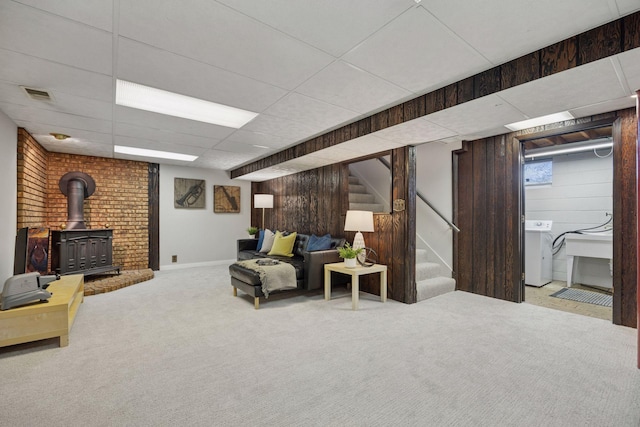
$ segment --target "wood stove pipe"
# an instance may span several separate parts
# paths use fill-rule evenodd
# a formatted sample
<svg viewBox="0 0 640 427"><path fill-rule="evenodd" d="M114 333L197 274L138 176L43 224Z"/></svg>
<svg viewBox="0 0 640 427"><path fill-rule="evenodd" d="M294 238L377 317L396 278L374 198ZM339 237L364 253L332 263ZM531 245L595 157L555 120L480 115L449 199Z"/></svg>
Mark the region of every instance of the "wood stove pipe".
<svg viewBox="0 0 640 427"><path fill-rule="evenodd" d="M84 200L92 195L95 191L95 182L91 176L82 172L75 171L66 173L59 181L59 187L62 193L67 197L68 211L67 229L86 229L84 218L84 212L83 208Z"/></svg>

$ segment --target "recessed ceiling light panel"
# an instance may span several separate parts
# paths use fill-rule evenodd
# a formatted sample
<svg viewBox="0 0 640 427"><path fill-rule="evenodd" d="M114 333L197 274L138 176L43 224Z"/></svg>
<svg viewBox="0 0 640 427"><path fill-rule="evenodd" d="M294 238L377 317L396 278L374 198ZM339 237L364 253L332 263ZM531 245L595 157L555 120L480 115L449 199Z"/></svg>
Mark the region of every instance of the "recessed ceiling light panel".
<svg viewBox="0 0 640 427"><path fill-rule="evenodd" d="M114 145L114 152L122 154L126 154L135 156L148 157L167 159L175 160L188 161L193 161L198 158L198 156L169 152L146 149L124 146Z"/></svg>
<svg viewBox="0 0 640 427"><path fill-rule="evenodd" d="M187 119L233 128L240 128L256 117L258 113L240 109L155 88L122 80L117 80L116 91L116 104L119 105Z"/></svg>
<svg viewBox="0 0 640 427"><path fill-rule="evenodd" d="M517 122L505 125L505 127L513 131L517 131L534 127L562 121L569 120L574 118L572 114L567 111L563 111L565 112L561 112Z"/></svg>

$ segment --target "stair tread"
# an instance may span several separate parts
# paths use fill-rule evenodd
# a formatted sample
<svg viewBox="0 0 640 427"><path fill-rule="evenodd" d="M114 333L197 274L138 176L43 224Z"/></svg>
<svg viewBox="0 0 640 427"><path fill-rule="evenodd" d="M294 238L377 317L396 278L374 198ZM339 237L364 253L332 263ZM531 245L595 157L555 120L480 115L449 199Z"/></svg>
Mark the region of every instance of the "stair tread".
<svg viewBox="0 0 640 427"><path fill-rule="evenodd" d="M455 291L456 281L452 278L442 276L416 282L417 292L417 301L421 301L435 297L446 293Z"/></svg>

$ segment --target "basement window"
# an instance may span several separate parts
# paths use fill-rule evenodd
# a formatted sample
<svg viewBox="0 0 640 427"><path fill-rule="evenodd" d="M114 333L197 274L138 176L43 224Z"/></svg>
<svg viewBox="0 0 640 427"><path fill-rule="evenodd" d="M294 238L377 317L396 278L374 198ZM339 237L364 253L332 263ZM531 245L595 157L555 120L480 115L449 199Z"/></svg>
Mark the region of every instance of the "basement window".
<svg viewBox="0 0 640 427"><path fill-rule="evenodd" d="M550 185L552 184L552 159L547 160L526 162L524 166L524 180L525 186Z"/></svg>

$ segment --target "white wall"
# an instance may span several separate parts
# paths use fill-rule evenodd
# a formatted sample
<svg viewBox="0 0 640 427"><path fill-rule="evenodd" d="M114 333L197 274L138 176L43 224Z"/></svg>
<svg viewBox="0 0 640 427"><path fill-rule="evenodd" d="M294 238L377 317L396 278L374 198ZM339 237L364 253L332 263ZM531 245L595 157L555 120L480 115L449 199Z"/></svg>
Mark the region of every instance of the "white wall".
<svg viewBox="0 0 640 427"><path fill-rule="evenodd" d="M17 212L17 126L0 110L0 151L2 154L0 157L0 193L1 197L0 210L0 292L6 279L13 275L14 250L16 230Z"/></svg>
<svg viewBox="0 0 640 427"><path fill-rule="evenodd" d="M453 216L452 185L452 151L462 148L460 143L444 143L434 142L417 146L417 164L416 187L419 192L451 222ZM439 262L451 272L453 261L453 230L436 214L424 203L419 198L416 202L416 222L417 236L416 247L423 249L428 249L430 260L434 262Z"/></svg>
<svg viewBox="0 0 640 427"><path fill-rule="evenodd" d="M160 269L166 269L228 262L236 259L236 239L249 238L246 229L250 226L251 194L251 184L247 181L231 180L225 171L182 167L169 165L160 165ZM206 180L206 209L174 209L174 180L176 178L202 179ZM228 185L241 187L240 214L227 213L213 213L213 185ZM172 254L178 256L178 263L171 263Z"/></svg>
<svg viewBox="0 0 640 427"><path fill-rule="evenodd" d="M392 186L391 171L382 163L376 159L371 159L363 161L349 164L350 173L359 178L361 184L366 186L369 192L375 196L376 202L383 205L382 212L391 213L391 206L390 202L391 198ZM390 156L383 157L390 163Z"/></svg>
<svg viewBox="0 0 640 427"><path fill-rule="evenodd" d="M554 238L563 232L596 226L605 222L608 218L605 213L612 213L613 205L612 193L613 185L613 157L597 158L592 152L556 156L553 159L553 180L551 186L525 186L525 215L528 220L553 220L552 234ZM612 286L608 260L601 259L580 258L574 272L574 282L608 287ZM564 248L553 259L553 279L566 281L566 256ZM599 155L605 155L607 150L600 150Z"/></svg>

